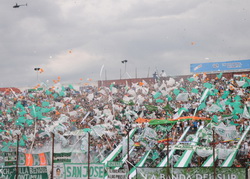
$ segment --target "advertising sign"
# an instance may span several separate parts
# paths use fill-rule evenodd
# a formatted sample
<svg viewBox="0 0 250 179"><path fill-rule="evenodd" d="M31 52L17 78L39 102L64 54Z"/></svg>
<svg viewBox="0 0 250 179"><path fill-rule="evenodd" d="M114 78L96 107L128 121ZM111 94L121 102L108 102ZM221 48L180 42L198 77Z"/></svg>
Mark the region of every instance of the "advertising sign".
<svg viewBox="0 0 250 179"><path fill-rule="evenodd" d="M18 174L18 178L21 179L43 179L48 178L47 168L45 167L19 167ZM0 168L0 178L9 179L15 179L16 177L16 168L14 167L3 167L5 168Z"/></svg>
<svg viewBox="0 0 250 179"><path fill-rule="evenodd" d="M209 72L213 72L228 71L237 70L250 69L250 60L240 60L238 61L234 61L218 62L202 63L190 64L190 72L192 73Z"/></svg>
<svg viewBox="0 0 250 179"><path fill-rule="evenodd" d="M166 179L170 178L187 179L205 179L214 178L213 174L214 172L214 168L210 167L202 168L195 167L197 168L169 168L137 168L136 172L137 174L136 178L139 179ZM219 179L244 179L246 176L246 169L244 168L216 168L216 178Z"/></svg>
<svg viewBox="0 0 250 179"><path fill-rule="evenodd" d="M77 164L79 163L74 164L68 163L64 163L64 178L67 179L87 179L88 177L88 164ZM103 179L104 177L104 164L90 164L90 179Z"/></svg>

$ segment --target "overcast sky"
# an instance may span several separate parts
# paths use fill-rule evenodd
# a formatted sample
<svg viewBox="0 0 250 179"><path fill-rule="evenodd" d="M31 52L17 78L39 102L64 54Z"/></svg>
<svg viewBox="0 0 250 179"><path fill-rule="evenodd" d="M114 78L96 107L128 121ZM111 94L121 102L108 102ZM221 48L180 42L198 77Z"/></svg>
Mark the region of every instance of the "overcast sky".
<svg viewBox="0 0 250 179"><path fill-rule="evenodd" d="M107 79L119 79L125 70L125 64L120 63L123 59L129 60L126 64L127 73L121 78L136 77L144 77L151 76L157 70L165 70L167 75L190 74L190 64L194 63L239 60L250 59L250 0L244 0L163 0L14 0L2 0L0 7L0 87L14 87L36 86L38 81L51 83L60 76L62 82L71 83L86 82L89 77L96 81L105 78L105 71ZM37 74L34 70L35 66L44 69L44 73L39 73L37 82ZM14 3L29 5L13 9ZM103 65L102 73L100 73Z"/></svg>

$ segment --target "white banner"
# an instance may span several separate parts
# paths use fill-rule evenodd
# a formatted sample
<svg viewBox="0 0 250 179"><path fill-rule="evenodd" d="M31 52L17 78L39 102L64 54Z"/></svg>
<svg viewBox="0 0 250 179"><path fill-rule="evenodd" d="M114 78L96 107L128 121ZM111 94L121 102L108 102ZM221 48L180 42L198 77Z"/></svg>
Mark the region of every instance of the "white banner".
<svg viewBox="0 0 250 179"><path fill-rule="evenodd" d="M225 125L222 121L218 126L214 126L215 128L215 133L216 133L220 136L225 140L231 140L237 138L238 135L237 134L236 127L234 126L225 126Z"/></svg>
<svg viewBox="0 0 250 179"><path fill-rule="evenodd" d="M87 179L88 177L88 164L77 164L65 163L64 166L64 178L67 179ZM90 179L103 179L104 177L104 164L90 164Z"/></svg>

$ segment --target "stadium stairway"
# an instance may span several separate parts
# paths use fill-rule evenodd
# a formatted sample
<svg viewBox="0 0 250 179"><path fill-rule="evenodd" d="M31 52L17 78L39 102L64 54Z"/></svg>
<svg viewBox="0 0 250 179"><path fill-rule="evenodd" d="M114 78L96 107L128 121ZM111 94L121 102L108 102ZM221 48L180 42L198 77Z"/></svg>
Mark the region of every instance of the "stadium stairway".
<svg viewBox="0 0 250 179"><path fill-rule="evenodd" d="M105 167L107 166L107 162L109 161L113 161L122 150L122 143L120 143L105 159L100 163L102 163L106 166ZM138 128L136 128L132 129L129 133L129 138L132 138L135 133L137 129ZM127 136L124 138L127 139Z"/></svg>
<svg viewBox="0 0 250 179"><path fill-rule="evenodd" d="M139 167L143 167L145 162L146 162L146 160L148 156L151 152L151 150L150 150L146 152L141 159L129 172L129 177L130 179L136 176L136 168Z"/></svg>
<svg viewBox="0 0 250 179"><path fill-rule="evenodd" d="M177 162L174 167L187 167L190 162L193 155L195 151L193 150L185 150L181 157L180 158ZM196 145L199 140L199 136L198 138L200 132L203 127L204 126L200 126L195 135L195 137L192 141L191 145Z"/></svg>
<svg viewBox="0 0 250 179"><path fill-rule="evenodd" d="M119 154L122 150L123 147L122 142L104 159L101 163L103 163L106 168L107 166L107 164L109 161L113 161ZM134 135L137 129L138 128L136 128L132 129L129 133L129 138L132 138ZM105 173L104 176L105 179L108 179L108 173ZM128 152L131 153L133 151L134 147L132 147L132 149ZM126 135L125 140L127 140L127 136ZM124 156L127 157L127 156L128 155Z"/></svg>
<svg viewBox="0 0 250 179"><path fill-rule="evenodd" d="M125 155L124 156L120 161L124 164L126 162L128 155L127 154ZM129 153L130 154L131 154L135 147L134 145L130 150ZM116 167L113 169L117 170L121 168L120 167Z"/></svg>
<svg viewBox="0 0 250 179"><path fill-rule="evenodd" d="M239 148L242 141L246 136L246 135L249 131L250 130L250 126L249 125L247 129L246 129L238 143L237 143L235 151L231 153L221 165L221 167L231 167L232 165ZM214 165L213 158L213 153L212 156L211 154L203 164L202 167L212 167ZM215 150L215 161L217 160L218 156L217 150Z"/></svg>
<svg viewBox="0 0 250 179"><path fill-rule="evenodd" d="M202 167L212 167L214 162L213 161L213 155L214 154L210 155L202 165ZM215 150L215 162L217 160L218 156L217 150Z"/></svg>
<svg viewBox="0 0 250 179"><path fill-rule="evenodd" d="M242 141L243 141L250 129L250 127L249 125L243 134L241 138L237 144L236 146L236 150L229 155L226 159L221 165L221 167L231 167L233 164L235 158L240 146Z"/></svg>
<svg viewBox="0 0 250 179"><path fill-rule="evenodd" d="M139 167L143 167L148 157L151 152L151 150L147 151L136 165L130 170L129 174L129 178L132 178L136 176L136 168ZM176 144L179 144L183 139L186 135L190 128L191 127L187 127L185 131L184 131L182 135L178 140ZM162 167L167 165L167 161L168 157L167 155L160 163L157 167ZM174 149L170 151L169 157L170 159L173 155L175 151L175 149Z"/></svg>
<svg viewBox="0 0 250 179"><path fill-rule="evenodd" d="M165 158L156 166L159 167L166 167L168 162L168 157L170 161L170 159L171 159L176 150L174 149L172 149L169 154L169 156L165 156ZM190 126L188 126L183 133L181 137L180 137L175 145L177 145L183 140L190 128Z"/></svg>

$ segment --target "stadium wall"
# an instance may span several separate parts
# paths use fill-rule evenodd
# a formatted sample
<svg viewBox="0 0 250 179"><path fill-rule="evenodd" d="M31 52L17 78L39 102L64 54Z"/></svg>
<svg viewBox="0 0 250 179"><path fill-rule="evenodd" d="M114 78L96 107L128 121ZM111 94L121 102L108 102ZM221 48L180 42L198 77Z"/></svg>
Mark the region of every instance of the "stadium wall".
<svg viewBox="0 0 250 179"><path fill-rule="evenodd" d="M106 80L98 81L98 87L104 86L108 87L112 84L119 85L126 85L126 84L131 87L132 83L136 83L144 81L148 83L154 83L155 81L156 80L152 77L148 78L138 78L122 79ZM250 76L250 71L235 71L233 72L222 72L224 77L227 79L230 79L234 77L235 76L241 76L243 75ZM183 78L184 80L193 76L193 74L189 74L189 75L169 76L165 77L160 77L159 80L169 80L169 78L172 78L178 81L179 80ZM206 73L208 79L215 79L216 77L219 73ZM204 73L199 73L195 75L197 75L200 77L202 77Z"/></svg>

